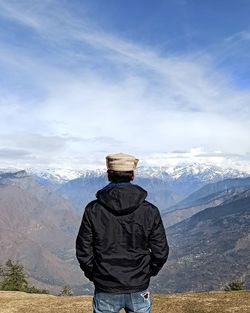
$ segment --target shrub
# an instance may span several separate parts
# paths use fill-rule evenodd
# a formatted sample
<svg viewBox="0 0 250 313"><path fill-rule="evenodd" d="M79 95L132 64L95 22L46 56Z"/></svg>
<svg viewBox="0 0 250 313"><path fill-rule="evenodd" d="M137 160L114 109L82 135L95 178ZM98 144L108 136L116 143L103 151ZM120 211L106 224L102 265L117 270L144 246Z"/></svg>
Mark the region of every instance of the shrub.
<svg viewBox="0 0 250 313"><path fill-rule="evenodd" d="M58 296L73 296L73 293L70 287L68 286L64 286L60 293L59 292Z"/></svg>
<svg viewBox="0 0 250 313"><path fill-rule="evenodd" d="M224 290L227 291L233 291L244 290L245 288L245 282L240 280L236 280L232 282L226 285L225 284Z"/></svg>
<svg viewBox="0 0 250 313"><path fill-rule="evenodd" d="M27 293L31 293L44 294L49 294L49 291L46 289L41 289L34 287L36 286L30 286L32 287L27 287L27 289L25 290Z"/></svg>

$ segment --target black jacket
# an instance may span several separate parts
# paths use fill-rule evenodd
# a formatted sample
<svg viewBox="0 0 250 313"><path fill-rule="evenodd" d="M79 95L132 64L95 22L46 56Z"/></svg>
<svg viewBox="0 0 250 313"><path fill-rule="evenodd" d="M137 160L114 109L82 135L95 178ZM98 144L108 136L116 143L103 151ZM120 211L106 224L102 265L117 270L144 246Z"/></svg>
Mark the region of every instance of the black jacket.
<svg viewBox="0 0 250 313"><path fill-rule="evenodd" d="M142 291L148 287L151 276L156 276L168 258L169 249L161 217L158 208L149 202L145 200L147 193L144 189L137 185L129 183L110 184L98 191L96 195L97 199L91 202L86 206L76 240L76 256L83 271L86 277L94 283L95 287L107 292L117 292L117 293Z"/></svg>

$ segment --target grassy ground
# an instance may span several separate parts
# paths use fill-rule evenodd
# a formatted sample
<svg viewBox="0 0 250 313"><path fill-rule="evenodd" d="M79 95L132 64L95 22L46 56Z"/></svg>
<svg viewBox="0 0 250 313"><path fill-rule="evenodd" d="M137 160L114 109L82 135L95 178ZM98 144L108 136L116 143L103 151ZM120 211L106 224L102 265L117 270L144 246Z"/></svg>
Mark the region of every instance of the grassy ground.
<svg viewBox="0 0 250 313"><path fill-rule="evenodd" d="M223 291L219 292L182 293L178 294L167 295L159 294L151 294L153 303L151 313L224 313L228 312L233 313L250 313L250 291L242 291L226 292ZM92 313L92 296L83 296L63 297L48 295L31 294L20 292L16 292L0 291L0 313L85 313Z"/></svg>

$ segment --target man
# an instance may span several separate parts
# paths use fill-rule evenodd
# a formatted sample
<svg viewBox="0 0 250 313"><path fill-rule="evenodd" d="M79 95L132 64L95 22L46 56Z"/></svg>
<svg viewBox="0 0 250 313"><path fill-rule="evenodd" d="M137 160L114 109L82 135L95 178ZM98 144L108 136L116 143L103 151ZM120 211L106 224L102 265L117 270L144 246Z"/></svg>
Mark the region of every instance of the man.
<svg viewBox="0 0 250 313"><path fill-rule="evenodd" d="M134 171L139 160L129 154L120 153L106 156L106 161L109 184L97 192L96 199L88 204L85 209L76 241L76 256L86 277L94 283L95 289L92 305L94 313L109 312L119 312L123 307L127 313L138 312L150 312L152 301L148 288L151 276L156 276L168 258L169 248L161 217L158 208L146 200L147 192L139 186L130 182L134 179Z"/></svg>

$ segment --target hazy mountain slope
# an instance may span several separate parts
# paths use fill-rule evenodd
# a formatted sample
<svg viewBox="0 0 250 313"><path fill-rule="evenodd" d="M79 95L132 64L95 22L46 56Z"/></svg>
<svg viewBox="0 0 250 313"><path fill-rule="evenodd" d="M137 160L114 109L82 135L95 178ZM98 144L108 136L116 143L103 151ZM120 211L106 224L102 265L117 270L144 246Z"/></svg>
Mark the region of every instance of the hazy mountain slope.
<svg viewBox="0 0 250 313"><path fill-rule="evenodd" d="M54 194L43 186L41 186L29 176L20 174L6 176L0 180L0 262L5 262L8 258L21 260L32 280L40 286L53 290L60 289L55 285L60 286L67 284L70 281L77 285L89 282L83 276L75 257L75 240L81 218L73 212L75 211L66 200Z"/></svg>
<svg viewBox="0 0 250 313"><path fill-rule="evenodd" d="M84 177L73 180L63 185L58 191L61 194L67 197L77 209L77 211L82 212L87 203L95 199L95 195L98 190L102 188L109 183L106 176L107 175L95 177L95 176L88 177ZM167 189L166 183L159 179L155 178L142 178L138 177L131 183L138 184L142 187L148 191L148 195L147 200L157 204L160 208L166 205L171 205L179 200L184 198L174 192Z"/></svg>
<svg viewBox="0 0 250 313"><path fill-rule="evenodd" d="M87 203L95 199L95 195L98 190L105 186L108 182L106 176L95 176L85 177L78 178L70 181L62 185L58 190L58 192L68 198L71 202L78 212L83 212L85 207Z"/></svg>
<svg viewBox="0 0 250 313"><path fill-rule="evenodd" d="M148 201L152 202L162 210L172 206L193 192L212 181L214 182L229 177L236 177L248 175L235 170L227 169L227 170L213 166L202 166L198 164L178 166L173 168L147 167L139 167L136 171L135 179L133 183L138 184L148 191ZM63 196L68 198L76 208L77 210L81 212L88 202L94 199L96 191L108 184L107 176L105 171L87 171L84 175L63 184L61 186L58 190Z"/></svg>
<svg viewBox="0 0 250 313"><path fill-rule="evenodd" d="M196 213L210 207L218 206L219 205L236 200L238 198L242 198L244 193L247 196L250 192L249 190L244 187L240 187L236 188L227 189L216 193L209 194L208 196L202 198L196 199L192 202L186 207L182 207L168 211L162 214L163 223L166 228L185 219L190 217Z"/></svg>
<svg viewBox="0 0 250 313"><path fill-rule="evenodd" d="M250 177L244 177L242 178L235 178L225 179L214 183L210 182L198 190L194 192L187 197L172 208L170 209L176 209L180 207L188 206L192 205L193 206L199 204L199 199L203 199L200 202L202 202L205 197L221 192L226 191L229 189L238 188L250 189Z"/></svg>
<svg viewBox="0 0 250 313"><path fill-rule="evenodd" d="M182 194L170 189L169 188L168 183L158 178L149 178L137 177L134 182L135 183L141 186L146 190L148 191L147 201L149 201L153 203L157 206L158 206L160 210L165 206L170 206L179 201L184 197Z"/></svg>
<svg viewBox="0 0 250 313"><path fill-rule="evenodd" d="M167 231L170 247L170 257L167 265L163 270L160 276L156 278L154 290L162 289L168 291L205 290L219 289L227 282L239 278L245 279L250 288L250 197L243 196L242 198L216 207L206 209L181 222L169 227Z"/></svg>

